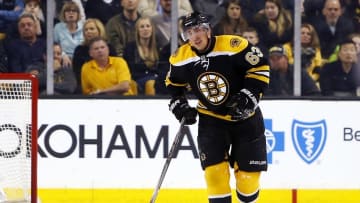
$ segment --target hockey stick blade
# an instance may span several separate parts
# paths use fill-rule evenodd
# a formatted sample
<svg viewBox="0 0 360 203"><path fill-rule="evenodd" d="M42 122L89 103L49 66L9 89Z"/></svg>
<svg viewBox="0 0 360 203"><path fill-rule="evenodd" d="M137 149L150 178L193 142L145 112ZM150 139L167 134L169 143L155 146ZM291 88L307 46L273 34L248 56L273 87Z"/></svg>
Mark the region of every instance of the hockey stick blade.
<svg viewBox="0 0 360 203"><path fill-rule="evenodd" d="M157 197L162 183L165 177L165 175L167 171L171 161L173 157L173 155L175 151L178 147L180 140L182 140L183 134L182 132L185 125L185 120L184 117L181 121L179 130L178 131L175 137L173 142L169 153L165 163L164 165L159 179L157 185L154 190L153 194L151 198L150 203L155 203L155 201Z"/></svg>

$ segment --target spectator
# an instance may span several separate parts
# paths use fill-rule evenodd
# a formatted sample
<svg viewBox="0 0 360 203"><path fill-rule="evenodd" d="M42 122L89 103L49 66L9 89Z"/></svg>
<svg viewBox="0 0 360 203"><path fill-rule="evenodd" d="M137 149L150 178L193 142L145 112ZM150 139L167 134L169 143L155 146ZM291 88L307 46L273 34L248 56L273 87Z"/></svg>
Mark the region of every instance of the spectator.
<svg viewBox="0 0 360 203"><path fill-rule="evenodd" d="M250 21L257 15L264 13L264 10L265 0L241 0L242 11L243 15L247 21ZM291 11L295 10L294 9L294 1L284 0L281 1L281 2L284 7L285 8Z"/></svg>
<svg viewBox="0 0 360 203"><path fill-rule="evenodd" d="M54 63L53 67L54 71L54 93L57 94L73 94L75 91L77 86L77 82L73 71L71 67L66 66L63 64L62 53L62 49L60 45L60 44L55 43L53 46L53 51Z"/></svg>
<svg viewBox="0 0 360 203"><path fill-rule="evenodd" d="M120 14L121 11L120 0L88 0L85 6L85 13L87 18L96 18L100 20L105 26L109 19L118 14Z"/></svg>
<svg viewBox="0 0 360 203"><path fill-rule="evenodd" d="M107 44L106 40L100 37L96 37L91 40L89 44L90 49L89 53L92 58L93 59L83 65L81 72L81 78L82 88L83 94L88 95L98 95L102 94L111 95L133 95L132 91L130 88L131 75L128 67L126 61L122 58L109 56L109 48Z"/></svg>
<svg viewBox="0 0 360 203"><path fill-rule="evenodd" d="M254 18L251 24L253 25L258 32L260 36L260 40L264 43L267 48L269 48L277 44L284 44L290 42L293 38L293 23L292 16L289 10L286 10L282 5L280 0L265 0L265 8L263 13L258 13Z"/></svg>
<svg viewBox="0 0 360 203"><path fill-rule="evenodd" d="M162 13L161 14L157 14L151 18L152 22L153 22L156 35L157 47L158 45L159 50L161 50L165 45L169 43L170 38L171 34L171 1L169 0L160 0L160 5L162 9Z"/></svg>
<svg viewBox="0 0 360 203"><path fill-rule="evenodd" d="M115 16L110 19L106 25L106 32L108 36L110 44L112 44L116 50L117 56L122 56L125 48L126 44L135 40L135 25L136 21L140 18L140 14L137 12L139 0L121 0L121 5L123 8L122 13Z"/></svg>
<svg viewBox="0 0 360 203"><path fill-rule="evenodd" d="M61 11L60 18L61 21L55 25L54 30L54 42L59 43L63 50L63 58L65 55L66 65L68 60L72 60L75 48L83 42L83 22L80 18L80 13L78 5L75 2L69 1L65 2Z"/></svg>
<svg viewBox="0 0 360 203"><path fill-rule="evenodd" d="M169 58L171 54L171 42L169 42L160 52L159 56L158 75L158 76L155 81L155 89L156 95L167 95L168 91L165 85L165 81L166 75L170 67ZM182 46L185 42L182 38L181 33L183 32L182 27L182 23L186 16L182 16L178 18L178 46Z"/></svg>
<svg viewBox="0 0 360 203"><path fill-rule="evenodd" d="M260 36L260 40L264 43L267 48L269 48L277 44L284 44L290 42L293 38L293 22L292 17L290 12L283 7L280 0L265 0L265 5L264 12L256 15L252 23L251 22L252 26L256 28Z"/></svg>
<svg viewBox="0 0 360 203"><path fill-rule="evenodd" d="M4 39L8 30L12 23L16 22L23 11L24 9L24 1L22 0L9 0L7 1L0 1L0 40Z"/></svg>
<svg viewBox="0 0 360 203"><path fill-rule="evenodd" d="M265 58L268 58L268 50L265 45L261 42L259 38L258 33L255 28L251 27L247 27L244 31L242 35L242 36L246 39L253 45L259 48L264 55Z"/></svg>
<svg viewBox="0 0 360 203"><path fill-rule="evenodd" d="M36 32L38 37L46 38L46 28L45 19L44 15L40 6L40 0L25 0L25 8L23 12L24 13L29 13L33 15L34 15L34 19L36 20ZM8 40L9 39L18 38L19 36L17 28L17 21L13 23L9 24L6 34Z"/></svg>
<svg viewBox="0 0 360 203"><path fill-rule="evenodd" d="M289 64L288 55L285 49L282 45L277 45L270 48L269 53L269 57L270 67L271 71L270 78L269 88L265 95L270 96L291 96L295 93L293 91L294 85L294 68L292 64ZM319 89L311 78L304 69L301 69L301 96L309 96L320 95Z"/></svg>
<svg viewBox="0 0 360 203"><path fill-rule="evenodd" d="M228 34L233 35L237 35L241 36L244 30L247 28L248 24L246 20L242 15L242 9L240 4L240 0L230 0L224 5L226 10L226 11L225 15L221 18L220 22L214 27L214 34L217 35Z"/></svg>
<svg viewBox="0 0 360 203"><path fill-rule="evenodd" d="M53 66L54 70L54 94L71 94L75 91L76 85L76 80L73 72L71 68L72 67L65 66L63 65L62 60L62 50L60 45L55 43L53 46L54 62ZM26 72L28 72L32 74L37 76L39 83L40 93L44 94L45 93L46 85L47 71L44 63L37 63L39 64L34 64L29 66ZM46 59L46 55L44 55L45 60Z"/></svg>
<svg viewBox="0 0 360 203"><path fill-rule="evenodd" d="M129 66L132 77L132 79L136 81L138 89L138 93L148 95L155 95L155 88L154 86L155 80L158 74L158 64L159 56L157 47L156 42L154 25L151 21L150 17L142 17L136 22L135 41L127 44L124 53L124 58L127 62Z"/></svg>
<svg viewBox="0 0 360 203"><path fill-rule="evenodd" d="M84 8L84 4L83 0L55 0L55 9L56 15L54 21L55 19L55 23L61 21L61 11L63 7L66 2L75 2L79 9L80 18L83 22L86 18ZM90 0L92 1L94 0Z"/></svg>
<svg viewBox="0 0 360 203"><path fill-rule="evenodd" d="M347 39L340 43L340 46L338 56L338 60L331 63L325 64L320 73L320 86L322 95L327 96L356 96L357 88L360 87L360 72L359 67L356 63L356 45L351 39Z"/></svg>
<svg viewBox="0 0 360 203"><path fill-rule="evenodd" d="M35 62L27 66L27 69L24 71L27 73L29 73L35 76L38 80L38 86L40 94L45 92L46 88L46 78L47 80L46 72L45 63L41 62Z"/></svg>
<svg viewBox="0 0 360 203"><path fill-rule="evenodd" d="M328 60L330 56L334 51L338 43L351 33L355 30L354 29L351 21L342 15L342 8L339 0L326 0L322 11L322 15L315 18L311 22L319 36L321 36L320 39L321 52L322 56L325 60Z"/></svg>
<svg viewBox="0 0 360 203"><path fill-rule="evenodd" d="M163 13L164 12L161 1L157 0L139 0L139 4L138 11L141 15L142 16L150 16L150 17L158 15ZM179 16L186 15L192 12L192 7L189 0L180 0L182 1L177 1L178 3L178 12ZM165 0L169 2L167 3L170 4L171 2L171 0Z"/></svg>
<svg viewBox="0 0 360 203"><path fill-rule="evenodd" d="M171 33L171 0L160 0L160 4L162 12L152 17L151 18L155 27L156 37L157 44L160 51L166 44L168 44L170 39Z"/></svg>
<svg viewBox="0 0 360 203"><path fill-rule="evenodd" d="M351 33L348 37L348 39L350 39L355 43L357 52L357 59L360 60L360 34L356 32L355 33ZM329 63L333 62L337 60L338 60L338 55L340 46L338 45L337 45L334 52L331 55L327 61Z"/></svg>
<svg viewBox="0 0 360 203"><path fill-rule="evenodd" d="M44 63L44 56L46 53L46 42L43 38L38 38L36 32L36 21L32 14L25 13L19 17L18 24L19 38L13 39L6 43L5 48L7 54L8 62L8 66L9 72L25 72L29 66L33 64Z"/></svg>
<svg viewBox="0 0 360 203"><path fill-rule="evenodd" d="M77 93L81 93L81 69L84 63L91 60L91 58L89 54L89 44L92 39L96 37L102 37L103 39L107 39L107 38L104 26L101 22L100 20L92 18L88 18L85 22L83 26L83 31L84 39L83 43L79 45L75 48L73 60L72 59L73 69L78 85L76 92ZM110 56L116 56L116 52L114 48L111 44L108 44L108 45L110 52Z"/></svg>
<svg viewBox="0 0 360 203"><path fill-rule="evenodd" d="M320 68L323 66L323 62L321 52L319 38L316 32L316 31L312 25L308 23L305 23L301 25L301 66L301 67L307 71L310 76L314 81L318 82L320 72ZM287 51L290 64L294 64L293 45L293 43L288 43L284 45L284 47Z"/></svg>
<svg viewBox="0 0 360 203"><path fill-rule="evenodd" d="M46 24L44 14L40 6L40 0L25 0L25 8L24 12L27 12L33 14L36 20L37 31L37 35L40 37L46 37Z"/></svg>

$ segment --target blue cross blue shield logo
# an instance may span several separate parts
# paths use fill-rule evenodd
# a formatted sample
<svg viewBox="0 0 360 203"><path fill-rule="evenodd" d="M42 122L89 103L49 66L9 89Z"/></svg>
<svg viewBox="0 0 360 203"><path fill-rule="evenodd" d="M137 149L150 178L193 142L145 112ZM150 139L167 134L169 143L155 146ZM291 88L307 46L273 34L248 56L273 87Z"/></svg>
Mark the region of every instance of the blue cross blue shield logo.
<svg viewBox="0 0 360 203"><path fill-rule="evenodd" d="M273 130L273 123L272 119L264 119L265 127L266 144L267 148L267 159L269 164L272 164L273 162L273 152L285 151L284 136L285 138L284 133L283 131L277 131Z"/></svg>
<svg viewBox="0 0 360 203"><path fill-rule="evenodd" d="M300 156L306 163L310 164L317 159L317 158L321 153L325 145L327 132L326 128L326 124L325 120L314 122L305 122L294 120L292 124L292 140L295 148L297 152Z"/></svg>

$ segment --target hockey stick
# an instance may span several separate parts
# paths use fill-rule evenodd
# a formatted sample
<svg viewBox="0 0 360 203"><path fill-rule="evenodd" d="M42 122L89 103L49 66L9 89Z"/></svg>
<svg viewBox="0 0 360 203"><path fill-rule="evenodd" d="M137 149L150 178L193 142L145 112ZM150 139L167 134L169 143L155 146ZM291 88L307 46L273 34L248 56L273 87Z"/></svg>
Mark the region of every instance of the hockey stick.
<svg viewBox="0 0 360 203"><path fill-rule="evenodd" d="M169 153L165 163L162 170L161 174L150 201L150 203L155 203L155 201L156 199L162 183L163 181L168 168L173 157L173 152L174 154L175 149L177 149L180 141L182 139L183 135L182 131L185 125L185 120L184 118L181 120L180 127L175 137L173 142Z"/></svg>

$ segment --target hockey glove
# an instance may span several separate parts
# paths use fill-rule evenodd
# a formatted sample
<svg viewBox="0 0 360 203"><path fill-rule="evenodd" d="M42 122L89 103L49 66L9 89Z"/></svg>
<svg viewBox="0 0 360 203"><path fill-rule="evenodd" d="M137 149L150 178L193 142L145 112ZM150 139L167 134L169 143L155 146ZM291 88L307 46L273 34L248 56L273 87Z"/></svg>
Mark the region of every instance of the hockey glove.
<svg viewBox="0 0 360 203"><path fill-rule="evenodd" d="M240 92L232 96L229 102L228 101L226 106L229 108L229 115L231 115L231 119L237 121L244 120L248 118L253 115L258 104L258 100L252 92L251 92L247 89L242 89Z"/></svg>
<svg viewBox="0 0 360 203"><path fill-rule="evenodd" d="M185 125L191 125L197 122L196 121L197 112L196 108L190 107L187 101L184 97L180 97L178 98L173 98L170 102L169 106L169 110L174 114L176 118L180 121L184 118L185 120Z"/></svg>

